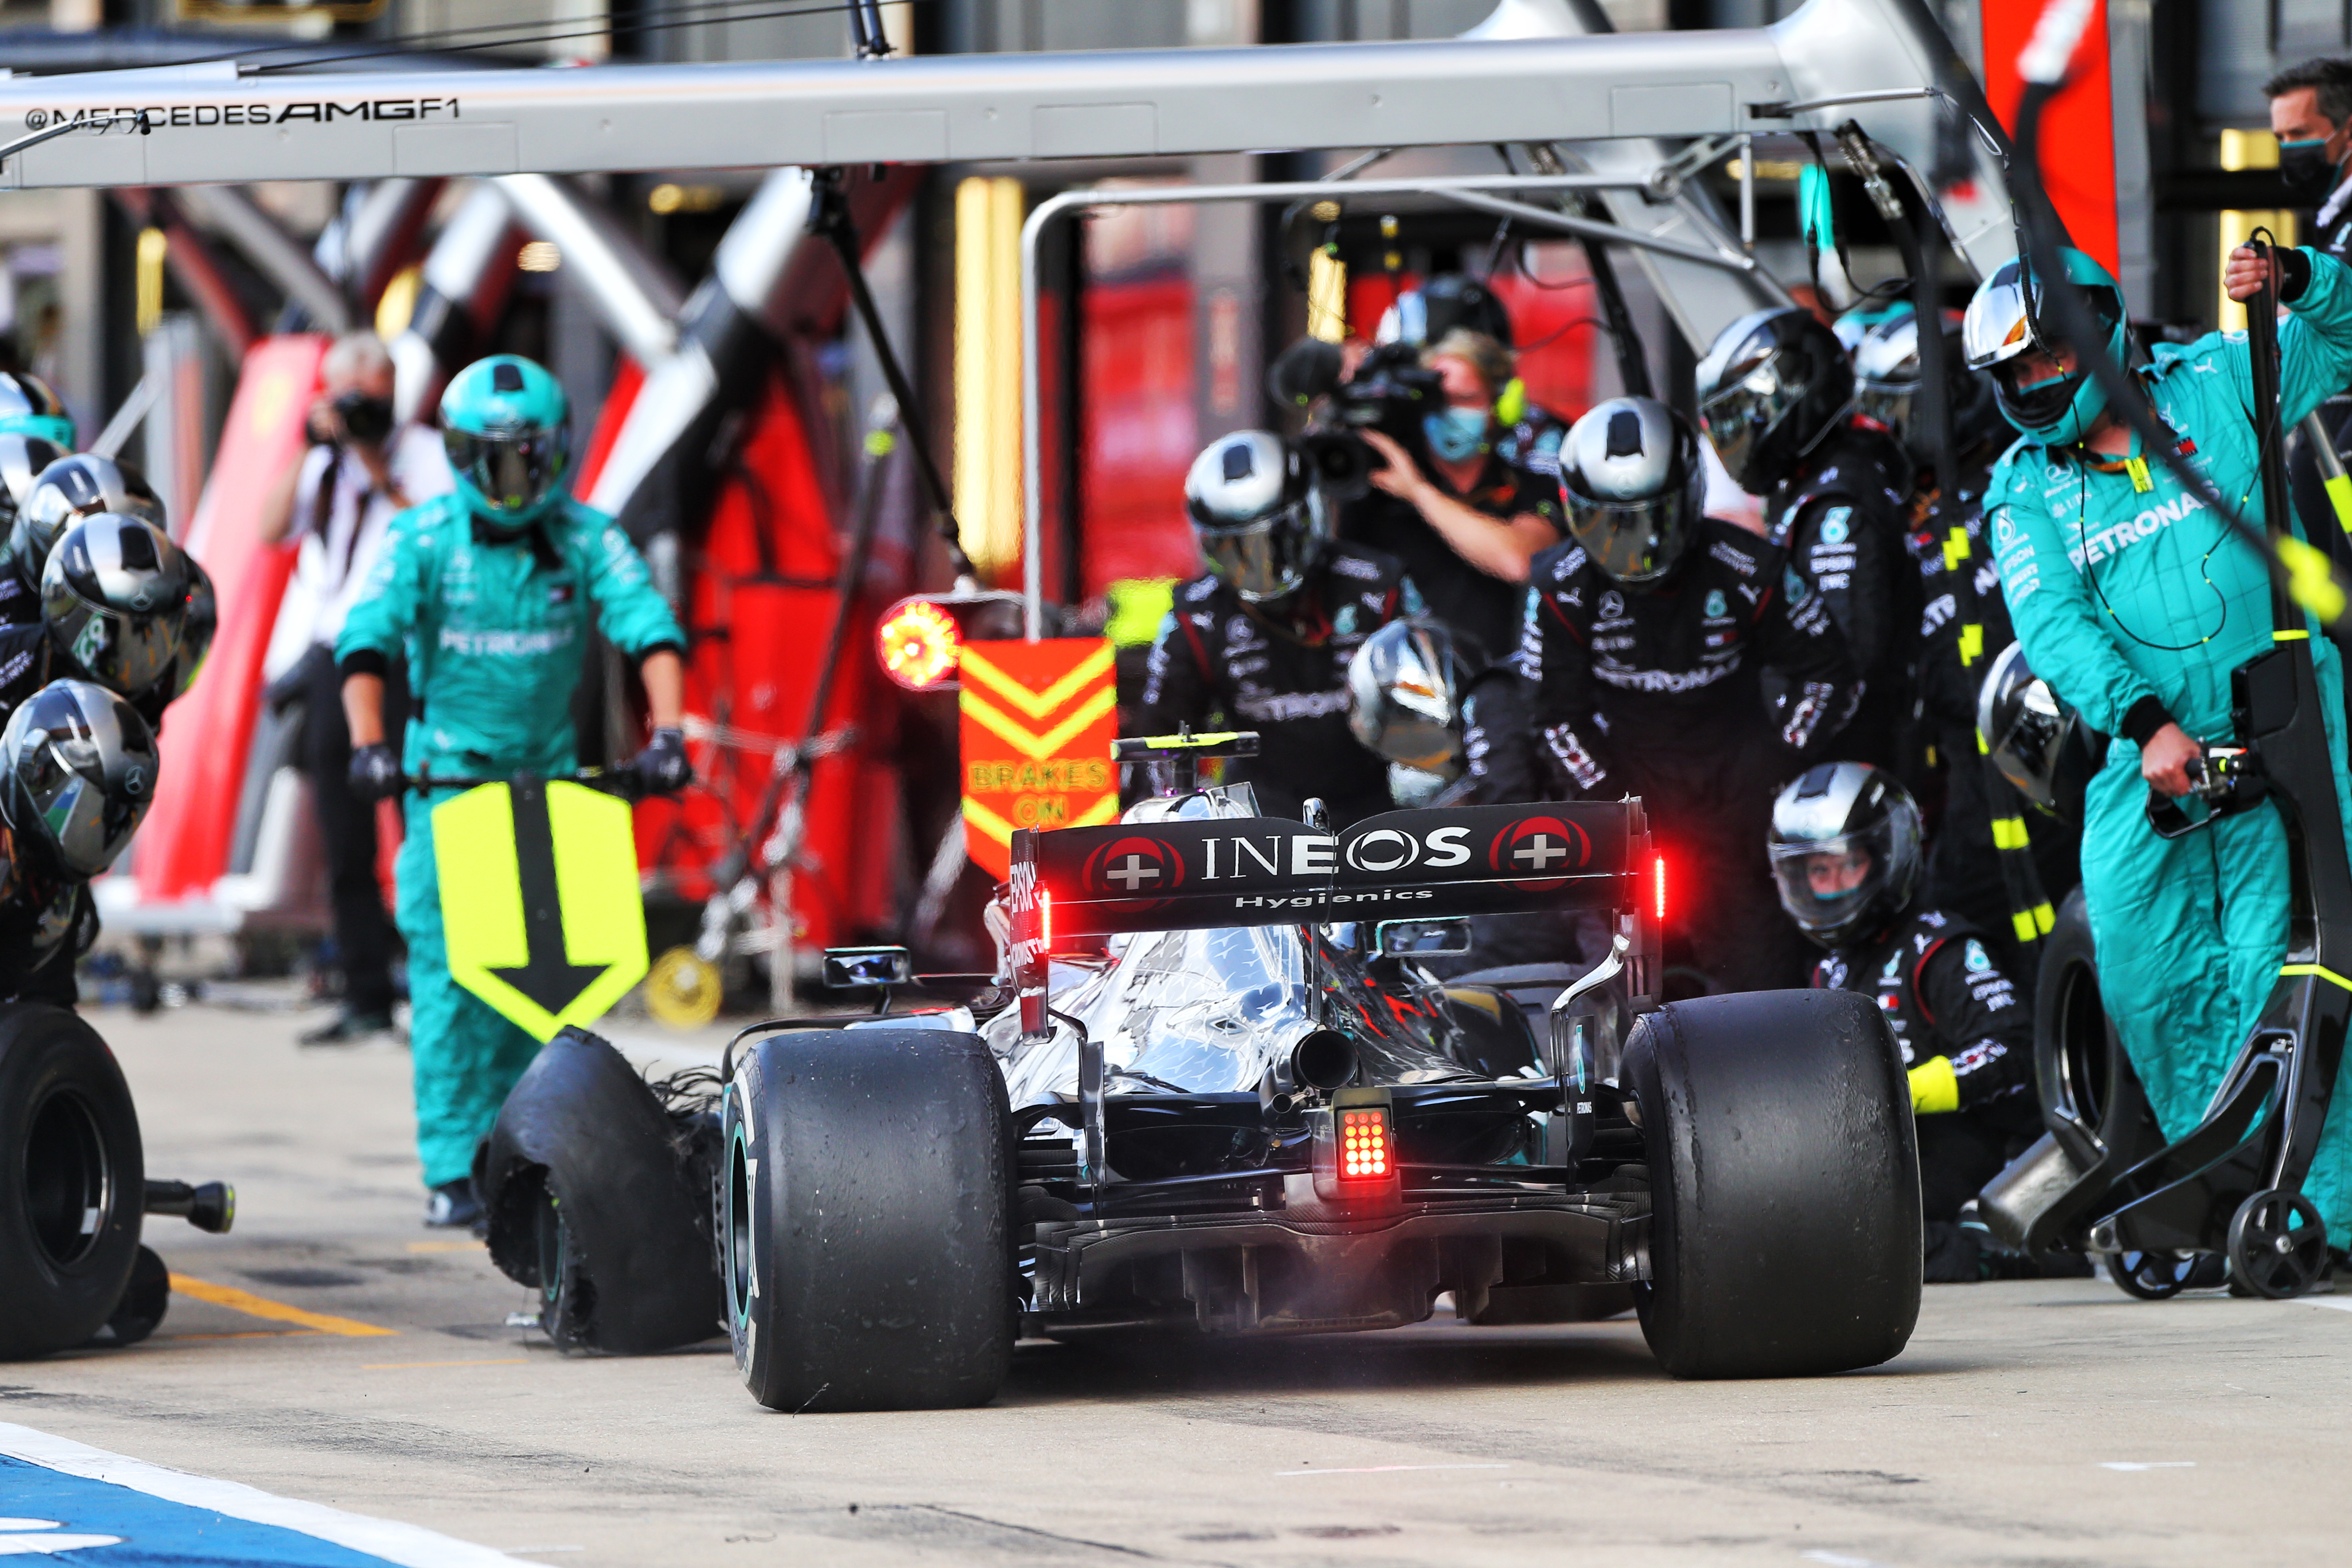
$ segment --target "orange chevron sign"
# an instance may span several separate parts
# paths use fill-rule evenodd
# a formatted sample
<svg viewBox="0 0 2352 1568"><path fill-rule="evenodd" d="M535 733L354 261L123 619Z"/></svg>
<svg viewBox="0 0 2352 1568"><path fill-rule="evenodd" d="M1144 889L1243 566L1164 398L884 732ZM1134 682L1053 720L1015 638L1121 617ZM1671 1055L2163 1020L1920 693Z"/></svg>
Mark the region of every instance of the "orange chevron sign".
<svg viewBox="0 0 2352 1568"><path fill-rule="evenodd" d="M1035 642L997 641L963 645L960 664L964 818L968 856L1000 879L1009 875L1011 836L1015 829L1103 825L1118 817L1118 779L1110 756L1116 731L1116 699L1112 646L1103 639L1070 638Z"/></svg>

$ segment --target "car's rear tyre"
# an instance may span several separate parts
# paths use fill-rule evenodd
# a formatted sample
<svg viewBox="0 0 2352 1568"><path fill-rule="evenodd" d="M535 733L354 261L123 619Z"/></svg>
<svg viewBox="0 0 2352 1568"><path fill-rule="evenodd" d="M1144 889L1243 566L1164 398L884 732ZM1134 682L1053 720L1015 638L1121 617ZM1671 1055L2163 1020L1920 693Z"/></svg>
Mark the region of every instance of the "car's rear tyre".
<svg viewBox="0 0 2352 1568"><path fill-rule="evenodd" d="M1654 1201L1648 1287L1636 1292L1644 1333L1665 1370L1681 1378L1801 1376L1875 1365L1901 1352L1916 1321L1922 1291L1923 1238L1916 1143L1900 1049L1870 997L1823 990L1736 994L1671 1004L1644 1016L1625 1049L1624 1069L1641 1112Z"/></svg>
<svg viewBox="0 0 2352 1568"><path fill-rule="evenodd" d="M99 1331L121 1301L138 1256L144 1199L143 1161L139 1128L130 1092L111 1053L89 1025L70 1012L44 1004L0 1004L0 1360L32 1357L82 1344Z"/></svg>
<svg viewBox="0 0 2352 1568"><path fill-rule="evenodd" d="M477 1161L476 1182L488 1218L490 1258L510 1279L541 1290L543 1327L557 1345L621 1353L648 1353L709 1338L720 1331L707 1174L698 1182L689 1128L681 1125L620 1053L599 1037L569 1027L549 1042L511 1092Z"/></svg>
<svg viewBox="0 0 2352 1568"><path fill-rule="evenodd" d="M749 1389L762 1405L788 1412L961 1407L988 1402L1006 1376L1016 1322L1008 1214L1011 1121L1003 1081L986 1047L974 1035L877 1028L787 1032L760 1041L740 1056L724 1100L719 1246L734 1354Z"/></svg>

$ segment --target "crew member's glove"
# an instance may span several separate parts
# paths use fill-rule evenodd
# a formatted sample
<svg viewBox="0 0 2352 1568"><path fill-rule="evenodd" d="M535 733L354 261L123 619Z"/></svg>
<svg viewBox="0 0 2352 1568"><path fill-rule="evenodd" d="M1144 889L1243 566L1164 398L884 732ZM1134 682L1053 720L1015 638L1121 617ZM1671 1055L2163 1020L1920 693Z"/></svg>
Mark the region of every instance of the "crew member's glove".
<svg viewBox="0 0 2352 1568"><path fill-rule="evenodd" d="M1909 1069L1908 1078L1913 1110L1918 1115L1956 1111L1959 1107L1958 1088L1954 1068L1948 1057L1937 1056Z"/></svg>
<svg viewBox="0 0 2352 1568"><path fill-rule="evenodd" d="M629 763L646 794L670 794L682 790L693 782L694 773L686 753L683 730L675 726L655 729L649 742Z"/></svg>
<svg viewBox="0 0 2352 1568"><path fill-rule="evenodd" d="M371 802L397 797L404 789L407 783L398 758L388 744L378 743L357 748L352 753L347 775L350 788L354 795L363 801Z"/></svg>

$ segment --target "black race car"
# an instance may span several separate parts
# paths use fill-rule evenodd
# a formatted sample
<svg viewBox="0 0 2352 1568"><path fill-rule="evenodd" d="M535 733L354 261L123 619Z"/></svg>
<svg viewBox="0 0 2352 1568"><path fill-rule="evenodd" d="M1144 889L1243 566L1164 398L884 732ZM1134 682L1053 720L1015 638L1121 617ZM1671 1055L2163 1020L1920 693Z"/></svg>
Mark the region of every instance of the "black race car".
<svg viewBox="0 0 2352 1568"><path fill-rule="evenodd" d="M499 1266L542 1291L544 1326L562 1343L643 1352L727 1331L753 1396L780 1410L976 1405L1000 1387L1015 1338L1147 1331L1257 1334L1386 1328L1424 1321L1443 1296L1471 1323L1555 1322L1634 1309L1665 1369L1684 1377L1813 1374L1883 1363L1906 1343L1921 1298L1920 1199L1910 1106L1898 1049L1869 999L1838 991L1734 994L1654 1005L1660 871L1639 801L1397 811L1340 831L1255 815L1244 787L1147 801L1115 826L1015 835L1012 875L996 905L1006 960L991 996L948 1011L771 1022L744 1031L718 1073L648 1086L593 1036L559 1036L510 1098L478 1167ZM1466 946L1468 915L1579 913L1608 953L1589 970L1433 976L1429 966ZM827 957L838 979L906 983L905 954L887 948Z"/></svg>

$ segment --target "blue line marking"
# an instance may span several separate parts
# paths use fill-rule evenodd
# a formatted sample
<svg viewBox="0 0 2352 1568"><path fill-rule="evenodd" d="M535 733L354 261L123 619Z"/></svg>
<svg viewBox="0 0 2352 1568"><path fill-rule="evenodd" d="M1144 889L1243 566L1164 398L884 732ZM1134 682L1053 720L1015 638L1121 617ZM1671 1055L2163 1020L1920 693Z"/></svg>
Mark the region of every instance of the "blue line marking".
<svg viewBox="0 0 2352 1568"><path fill-rule="evenodd" d="M79 1477L0 1455L0 1554L89 1568L382 1568L387 1560L278 1526L251 1522L110 1483ZM44 1537L74 1537L89 1544L49 1543Z"/></svg>

